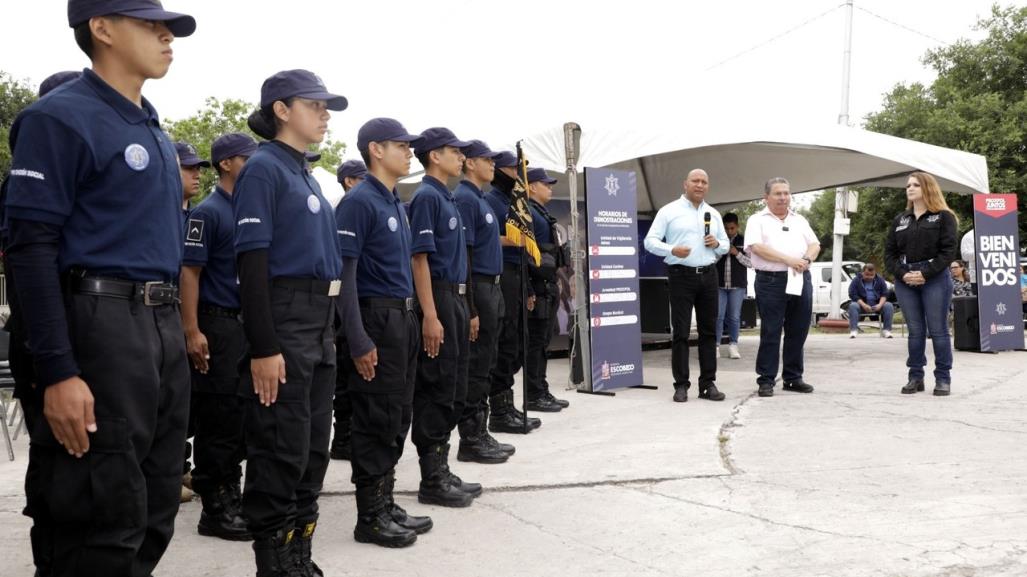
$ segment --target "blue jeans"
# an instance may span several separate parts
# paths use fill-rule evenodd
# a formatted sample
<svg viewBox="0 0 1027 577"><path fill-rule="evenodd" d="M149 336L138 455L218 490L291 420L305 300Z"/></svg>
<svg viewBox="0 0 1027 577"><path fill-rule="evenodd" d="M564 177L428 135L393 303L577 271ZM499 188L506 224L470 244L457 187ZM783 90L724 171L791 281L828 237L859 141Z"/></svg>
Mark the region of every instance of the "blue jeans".
<svg viewBox="0 0 1027 577"><path fill-rule="evenodd" d="M895 284L895 291L906 321L909 333L907 366L909 379L923 379L926 362L926 342L928 331L931 336L935 360L934 378L936 382L951 382L950 372L953 360L951 341L948 326L948 315L952 297L953 284L951 275L940 273L921 286L915 287L908 286L899 279Z"/></svg>
<svg viewBox="0 0 1027 577"><path fill-rule="evenodd" d="M743 301L746 295L746 288L719 288L718 313L716 329L716 344L721 345L724 325L726 318L730 343L737 344L739 338L740 324L740 313Z"/></svg>
<svg viewBox="0 0 1027 577"><path fill-rule="evenodd" d="M804 273L804 284L801 296L786 294L787 273L769 273L757 271L755 284L756 302L761 321L760 341L756 361L757 382L761 387L774 385L779 366L783 365L781 375L785 383L802 380L804 365L803 351L812 315L812 285L810 272ZM782 349L782 331L784 336Z"/></svg>
<svg viewBox="0 0 1027 577"><path fill-rule="evenodd" d="M894 311L892 303L886 301L880 311L876 313L864 313L859 305L858 301L854 301L849 304L848 310L850 331L854 331L858 330L858 324L861 313L866 315L879 314L883 322L883 330L890 331L892 328L892 322Z"/></svg>

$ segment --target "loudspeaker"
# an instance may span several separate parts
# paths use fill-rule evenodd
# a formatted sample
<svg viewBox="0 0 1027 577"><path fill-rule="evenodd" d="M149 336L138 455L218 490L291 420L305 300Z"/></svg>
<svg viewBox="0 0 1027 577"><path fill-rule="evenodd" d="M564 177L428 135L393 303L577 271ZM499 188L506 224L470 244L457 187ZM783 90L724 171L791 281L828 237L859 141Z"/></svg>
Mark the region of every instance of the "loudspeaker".
<svg viewBox="0 0 1027 577"><path fill-rule="evenodd" d="M757 315L757 310L755 298L750 298L748 297L743 300L740 315L740 327L747 329L756 327Z"/></svg>
<svg viewBox="0 0 1027 577"><path fill-rule="evenodd" d="M639 278L640 294L640 311L641 315L640 324L642 333L664 334L671 334L670 295L668 278Z"/></svg>
<svg viewBox="0 0 1027 577"><path fill-rule="evenodd" d="M952 302L953 312L954 348L958 350L971 351L980 351L980 338L978 304L978 298L974 296L965 296L961 297L953 297Z"/></svg>

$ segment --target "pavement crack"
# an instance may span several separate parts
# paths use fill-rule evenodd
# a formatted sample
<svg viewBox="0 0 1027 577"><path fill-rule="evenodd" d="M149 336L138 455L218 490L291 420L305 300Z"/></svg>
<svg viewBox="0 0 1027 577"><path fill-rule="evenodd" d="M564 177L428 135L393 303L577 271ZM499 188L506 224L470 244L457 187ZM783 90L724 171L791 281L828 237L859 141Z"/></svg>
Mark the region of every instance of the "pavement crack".
<svg viewBox="0 0 1027 577"><path fill-rule="evenodd" d="M741 421L741 414L743 407L752 399L756 397L756 392L752 392L733 408L731 414L730 418L723 423L718 431L718 435L719 453L722 466L727 470L730 475L736 475L744 472L735 463L732 457L730 442L735 428L742 426Z"/></svg>

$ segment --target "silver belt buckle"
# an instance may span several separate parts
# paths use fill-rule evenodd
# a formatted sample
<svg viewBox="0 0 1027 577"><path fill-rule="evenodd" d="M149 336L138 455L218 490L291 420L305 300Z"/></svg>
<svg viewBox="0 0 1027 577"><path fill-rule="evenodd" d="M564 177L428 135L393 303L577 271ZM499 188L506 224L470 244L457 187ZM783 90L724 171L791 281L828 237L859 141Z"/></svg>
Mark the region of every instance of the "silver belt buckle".
<svg viewBox="0 0 1027 577"><path fill-rule="evenodd" d="M404 302L406 311L413 311L414 306L414 299L411 297L407 297L409 298L404 299Z"/></svg>
<svg viewBox="0 0 1027 577"><path fill-rule="evenodd" d="M145 306L156 306L164 303L155 303L151 298L151 288L156 287L164 283L160 281L149 281L144 283L143 288L143 301Z"/></svg>
<svg viewBox="0 0 1027 577"><path fill-rule="evenodd" d="M459 286L457 291L459 295L465 295L466 293L466 284L462 283L461 283L457 285Z"/></svg>
<svg viewBox="0 0 1027 577"><path fill-rule="evenodd" d="M332 280L329 285L328 294L327 296L333 297L339 295L341 291L341 280Z"/></svg>

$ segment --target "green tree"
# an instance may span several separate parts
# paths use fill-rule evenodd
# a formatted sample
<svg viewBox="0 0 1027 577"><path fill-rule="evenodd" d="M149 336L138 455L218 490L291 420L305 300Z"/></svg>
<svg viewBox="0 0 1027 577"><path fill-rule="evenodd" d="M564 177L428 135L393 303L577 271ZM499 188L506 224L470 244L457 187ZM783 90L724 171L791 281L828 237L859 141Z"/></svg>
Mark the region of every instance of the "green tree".
<svg viewBox="0 0 1027 577"><path fill-rule="evenodd" d="M241 100L228 99L223 101L210 96L205 102L204 108L192 116L179 120L166 121L164 127L174 141L185 141L195 146L201 158L210 158L211 145L218 136L230 132L243 132L257 138L247 126L246 119L256 106ZM333 140L329 133L321 145L311 150L322 157L312 165L334 172L340 161L345 149L345 143ZM216 173L214 169L201 172L201 194L194 202L198 202L212 190L216 180Z"/></svg>
<svg viewBox="0 0 1027 577"><path fill-rule="evenodd" d="M985 155L988 161L990 187L993 192L1014 192L1018 194L1020 238L1027 240L1027 106L1027 7L994 7L990 16L978 21L976 28L988 34L978 42L963 40L927 53L922 62L936 70L937 78L929 87L918 83L898 85L885 96L883 109L866 117L866 129ZM972 199L968 196L948 195L947 200L960 218L960 232L972 227ZM861 198L860 209L877 209ZM885 222L877 222L880 231L886 227Z"/></svg>
<svg viewBox="0 0 1027 577"><path fill-rule="evenodd" d="M11 157L11 152L8 141L10 128L18 114L26 107L36 100L36 91L32 90L25 82L14 79L7 73L0 71L0 175L6 175L10 169Z"/></svg>

